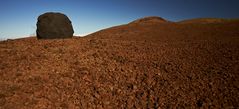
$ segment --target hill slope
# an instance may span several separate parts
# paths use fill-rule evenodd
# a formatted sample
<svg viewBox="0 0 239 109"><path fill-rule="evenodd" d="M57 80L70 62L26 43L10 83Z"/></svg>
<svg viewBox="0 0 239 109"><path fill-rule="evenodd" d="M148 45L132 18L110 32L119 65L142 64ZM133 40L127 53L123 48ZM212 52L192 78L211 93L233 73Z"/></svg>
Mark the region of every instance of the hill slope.
<svg viewBox="0 0 239 109"><path fill-rule="evenodd" d="M170 108L176 107L181 108L195 108L200 107L209 108L234 108L238 107L239 85L239 60L239 22L233 22L200 24L186 23L187 24L167 22L169 23L154 22L156 23L148 23L130 24L114 27L97 32L82 38L46 40L38 40L34 37L14 40L2 41L0 43L0 108L53 108L57 107L68 108Z"/></svg>
<svg viewBox="0 0 239 109"><path fill-rule="evenodd" d="M177 23L188 24L205 24L214 23L218 23L233 22L238 22L239 20L239 19L229 19L215 18L198 18L194 19L184 20Z"/></svg>

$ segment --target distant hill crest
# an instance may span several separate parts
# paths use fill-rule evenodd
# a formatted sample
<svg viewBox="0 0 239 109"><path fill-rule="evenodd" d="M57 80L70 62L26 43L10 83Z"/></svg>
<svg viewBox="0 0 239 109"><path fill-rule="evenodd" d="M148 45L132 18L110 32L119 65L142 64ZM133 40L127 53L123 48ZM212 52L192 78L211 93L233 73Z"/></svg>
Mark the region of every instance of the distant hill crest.
<svg viewBox="0 0 239 109"><path fill-rule="evenodd" d="M170 21L164 19L164 18L156 16L150 16L148 17L141 18L129 23L130 24L139 24L152 23L166 23Z"/></svg>

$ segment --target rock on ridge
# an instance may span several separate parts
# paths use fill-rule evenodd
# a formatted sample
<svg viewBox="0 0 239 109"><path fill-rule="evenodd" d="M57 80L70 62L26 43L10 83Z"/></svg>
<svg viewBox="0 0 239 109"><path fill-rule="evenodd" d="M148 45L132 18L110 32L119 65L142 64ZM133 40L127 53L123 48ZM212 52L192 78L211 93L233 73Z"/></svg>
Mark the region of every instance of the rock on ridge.
<svg viewBox="0 0 239 109"><path fill-rule="evenodd" d="M73 29L70 19L65 15L61 13L48 12L43 14L38 17L37 25L37 29L36 31L38 40L39 39L50 39L65 38L69 38L73 37L74 30Z"/></svg>

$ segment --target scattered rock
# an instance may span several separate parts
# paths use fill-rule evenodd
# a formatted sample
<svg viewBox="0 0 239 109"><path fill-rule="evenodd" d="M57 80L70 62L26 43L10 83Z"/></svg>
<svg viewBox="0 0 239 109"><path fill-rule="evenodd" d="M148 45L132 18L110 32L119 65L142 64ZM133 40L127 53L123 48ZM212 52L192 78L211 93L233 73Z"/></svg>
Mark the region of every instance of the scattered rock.
<svg viewBox="0 0 239 109"><path fill-rule="evenodd" d="M48 13L43 14L38 17L37 28L36 32L37 34L37 38L40 39L48 39L65 38L70 38L72 37L74 32L71 22L67 16L63 14L59 13L48 12Z"/></svg>
<svg viewBox="0 0 239 109"><path fill-rule="evenodd" d="M6 102L5 95L1 94L0 95L0 106L3 106Z"/></svg>
<svg viewBox="0 0 239 109"><path fill-rule="evenodd" d="M203 105L203 100L200 99L196 101L198 102L196 103L198 107L202 107Z"/></svg>

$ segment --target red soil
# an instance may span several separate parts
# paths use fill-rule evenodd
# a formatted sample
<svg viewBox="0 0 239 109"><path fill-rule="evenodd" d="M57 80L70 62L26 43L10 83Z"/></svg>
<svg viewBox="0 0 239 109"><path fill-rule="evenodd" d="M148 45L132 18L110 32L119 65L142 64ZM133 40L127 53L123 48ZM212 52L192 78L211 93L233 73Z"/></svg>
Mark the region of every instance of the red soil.
<svg viewBox="0 0 239 109"><path fill-rule="evenodd" d="M137 23L119 26L103 30L87 36L83 38L44 40L38 40L34 37L13 40L1 41L0 44L0 108L14 109L21 108L67 108L71 109L76 108L153 108L158 109L163 108L238 108L239 98L239 21L201 24L187 23L173 23L169 22L163 23L158 22L152 23Z"/></svg>

